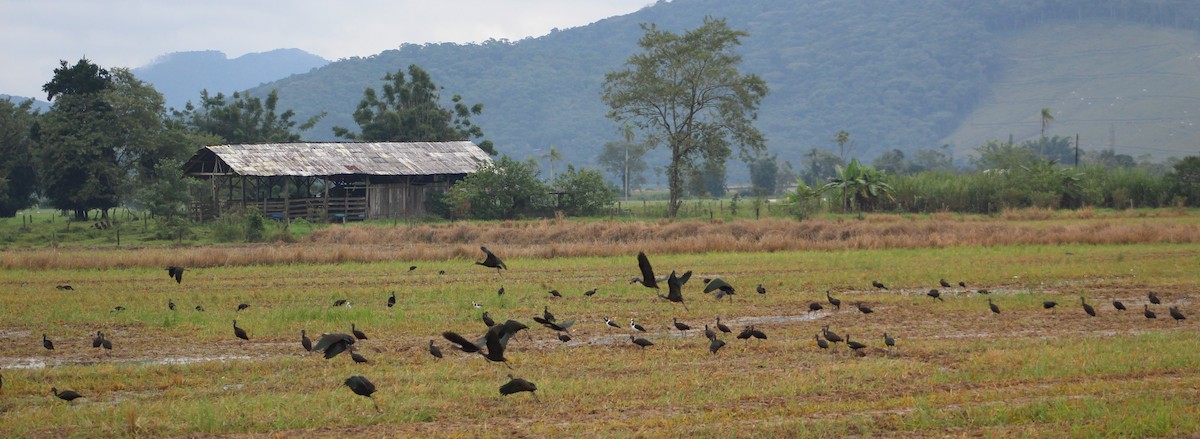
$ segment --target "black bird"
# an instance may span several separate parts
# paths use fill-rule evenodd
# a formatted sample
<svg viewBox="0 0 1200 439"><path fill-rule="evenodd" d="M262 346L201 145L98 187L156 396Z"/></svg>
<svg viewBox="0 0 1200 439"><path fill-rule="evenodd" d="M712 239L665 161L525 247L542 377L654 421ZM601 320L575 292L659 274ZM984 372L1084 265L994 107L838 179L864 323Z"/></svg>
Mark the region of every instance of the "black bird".
<svg viewBox="0 0 1200 439"><path fill-rule="evenodd" d="M1112 303L1113 307L1119 311L1126 311L1127 309L1123 303L1117 300L1113 300Z"/></svg>
<svg viewBox="0 0 1200 439"><path fill-rule="evenodd" d="M79 398L82 398L83 396L76 392L71 390L64 390L59 392L57 388L52 387L52 394L62 400L69 402Z"/></svg>
<svg viewBox="0 0 1200 439"><path fill-rule="evenodd" d="M372 395L377 391L376 386L365 377L356 375L348 378L343 383L352 390L355 394L366 397L371 399L377 411L381 413L381 411L377 403L374 399Z"/></svg>
<svg viewBox="0 0 1200 439"><path fill-rule="evenodd" d="M720 317L717 317L716 322L716 326L719 331L726 333L732 333L731 329L720 321Z"/></svg>
<svg viewBox="0 0 1200 439"><path fill-rule="evenodd" d="M1187 318L1182 313L1177 307L1173 306L1169 308L1169 312L1172 318L1178 323Z"/></svg>
<svg viewBox="0 0 1200 439"><path fill-rule="evenodd" d="M873 309L869 307L864 305L860 302L859 301L856 305L857 309L864 314L868 314L873 313Z"/></svg>
<svg viewBox="0 0 1200 439"><path fill-rule="evenodd" d="M882 283L876 280L873 280L872 283L873 286L879 289L885 290L889 289Z"/></svg>
<svg viewBox="0 0 1200 439"><path fill-rule="evenodd" d="M353 322L351 326L352 330L352 333L356 339L361 340L367 340L368 338L365 333L361 331L356 329L356 327L354 323Z"/></svg>
<svg viewBox="0 0 1200 439"><path fill-rule="evenodd" d="M103 344L105 340L105 339L102 332L98 331L97 336L93 339L92 343L92 347L95 348L100 348Z"/></svg>
<svg viewBox="0 0 1200 439"><path fill-rule="evenodd" d="M326 360L330 359L347 350L355 343L354 337L347 334L335 333L337 334L323 334L312 348L312 351L323 352Z"/></svg>
<svg viewBox="0 0 1200 439"><path fill-rule="evenodd" d="M605 323L609 326L615 328L620 328L620 326L609 318L609 317L605 316L604 319Z"/></svg>
<svg viewBox="0 0 1200 439"><path fill-rule="evenodd" d="M637 256L638 264L641 275L640 279L636 278L634 279L635 283L639 283L648 288L659 289L658 284L651 265L647 257L644 252L640 252Z"/></svg>
<svg viewBox="0 0 1200 439"><path fill-rule="evenodd" d="M1054 308L1057 304L1057 302L1053 301L1044 301L1042 305L1044 309L1049 309Z"/></svg>
<svg viewBox="0 0 1200 439"><path fill-rule="evenodd" d="M1161 300L1159 298L1154 292L1150 292L1149 294L1148 292L1148 297L1151 304L1155 304L1157 305L1161 304Z"/></svg>
<svg viewBox="0 0 1200 439"><path fill-rule="evenodd" d="M345 306L349 307L349 301L345 299L339 299L335 300L332 306L334 307Z"/></svg>
<svg viewBox="0 0 1200 439"><path fill-rule="evenodd" d="M556 322L552 322L540 317L534 317L533 320L549 329L556 331L568 331L570 327L574 324L574 320L572 320L560 323Z"/></svg>
<svg viewBox="0 0 1200 439"><path fill-rule="evenodd" d="M732 302L732 295L734 295L736 291L732 285L719 278L715 278L707 282L703 291L705 293L716 291L715 299L719 300L726 296L729 296Z"/></svg>
<svg viewBox="0 0 1200 439"><path fill-rule="evenodd" d="M444 275L446 274L445 270L439 270L438 274L440 275Z"/></svg>
<svg viewBox="0 0 1200 439"><path fill-rule="evenodd" d="M710 340L709 351L715 356L719 350L724 347L726 343L718 338L714 335Z"/></svg>
<svg viewBox="0 0 1200 439"><path fill-rule="evenodd" d="M742 340L746 340L752 337L752 326L748 325L743 328L743 329L735 338Z"/></svg>
<svg viewBox="0 0 1200 439"><path fill-rule="evenodd" d="M1148 304L1144 304L1144 311L1143 313L1146 318L1151 319L1156 319L1156 313L1148 309Z"/></svg>
<svg viewBox="0 0 1200 439"><path fill-rule="evenodd" d="M349 349L352 360L356 363L369 363L370 361L363 356L357 353L357 348L352 345Z"/></svg>
<svg viewBox="0 0 1200 439"><path fill-rule="evenodd" d="M43 347L48 350L54 350L54 346L52 341L44 334L43 335Z"/></svg>
<svg viewBox="0 0 1200 439"><path fill-rule="evenodd" d="M68 284L60 284L62 285L58 285L54 288L61 290L74 290L72 286Z"/></svg>
<svg viewBox="0 0 1200 439"><path fill-rule="evenodd" d="M988 301L989 307L991 311L992 312L996 314L1000 314L1000 308L991 301L993 300L989 298Z"/></svg>
<svg viewBox="0 0 1200 439"><path fill-rule="evenodd" d="M825 339L831 343L835 343L834 344L836 350L836 343L842 342L843 338L837 334L831 331L829 331L828 326L822 327L822 332Z"/></svg>
<svg viewBox="0 0 1200 439"><path fill-rule="evenodd" d="M558 337L559 340L564 343L569 342L571 339L570 335L566 332L559 332Z"/></svg>
<svg viewBox="0 0 1200 439"><path fill-rule="evenodd" d="M927 292L927 296L936 299L940 301L944 301L940 294L940 291L936 289L931 289Z"/></svg>
<svg viewBox="0 0 1200 439"><path fill-rule="evenodd" d="M311 352L313 349L312 341L306 336L306 331L302 329L301 334L301 345L307 352Z"/></svg>
<svg viewBox="0 0 1200 439"><path fill-rule="evenodd" d="M1084 310L1089 316L1096 317L1096 310L1090 305L1086 303L1085 298L1081 296L1081 303Z"/></svg>
<svg viewBox="0 0 1200 439"><path fill-rule="evenodd" d="M395 291L391 291L391 295L387 301L387 307L389 307L390 308L394 306L396 302L396 298Z"/></svg>
<svg viewBox="0 0 1200 439"><path fill-rule="evenodd" d="M952 285L946 280L942 277L939 281L940 286L944 288L951 288Z"/></svg>
<svg viewBox="0 0 1200 439"><path fill-rule="evenodd" d="M976 291L977 294L981 294L986 295L990 294L990 291L985 289L981 289Z"/></svg>
<svg viewBox="0 0 1200 439"><path fill-rule="evenodd" d="M235 336L243 340L249 340L247 333L241 328L237 326L236 320L233 320L233 327Z"/></svg>
<svg viewBox="0 0 1200 439"><path fill-rule="evenodd" d="M480 248L486 256L483 261L476 261L475 264L491 268L495 268L499 274L501 269L507 269L505 263L499 258L485 247L481 246Z"/></svg>
<svg viewBox="0 0 1200 439"><path fill-rule="evenodd" d="M829 347L829 342L825 340L820 337L820 334L814 334L814 338L816 342L818 347L821 349L828 349Z"/></svg>
<svg viewBox="0 0 1200 439"><path fill-rule="evenodd" d="M716 337L716 333L711 329L710 329L709 325L705 324L705 328L704 333L706 338L711 340L715 338Z"/></svg>
<svg viewBox="0 0 1200 439"><path fill-rule="evenodd" d="M634 319L632 317L630 320L630 324L632 329L640 332L646 332L645 328L641 325L636 323Z"/></svg>
<svg viewBox="0 0 1200 439"><path fill-rule="evenodd" d="M101 347L107 351L111 351L113 349L113 345L111 341L106 336L101 342Z"/></svg>
<svg viewBox="0 0 1200 439"><path fill-rule="evenodd" d="M183 273L186 270L182 267L174 266L170 266L165 268L168 272L169 277L173 277L177 282L181 284Z"/></svg>
<svg viewBox="0 0 1200 439"><path fill-rule="evenodd" d="M481 319L484 324L489 328L495 325L496 323L490 316L488 311L486 311L481 315Z"/></svg>
<svg viewBox="0 0 1200 439"><path fill-rule="evenodd" d="M967 286L964 281L960 281L959 283L958 281L958 285L963 288L966 288Z"/></svg>
<svg viewBox="0 0 1200 439"><path fill-rule="evenodd" d="M840 299L834 298L830 295L829 291L827 289L826 294L827 300L831 305L835 306L835 310L840 310L840 306L841 302Z"/></svg>
<svg viewBox="0 0 1200 439"><path fill-rule="evenodd" d="M756 292L759 294L766 294L766 292L767 292L765 288L762 284L758 284L756 288Z"/></svg>
<svg viewBox="0 0 1200 439"><path fill-rule="evenodd" d="M548 306L544 306L543 318L547 321L550 322L555 322L556 320L555 316L551 313L548 310Z"/></svg>
<svg viewBox="0 0 1200 439"><path fill-rule="evenodd" d="M246 303L240 303L237 307L236 311L240 312L241 311L246 309L250 307L250 305Z"/></svg>
<svg viewBox="0 0 1200 439"><path fill-rule="evenodd" d="M505 289L502 285L498 290L497 292L498 296L503 296L505 292Z"/></svg>
<svg viewBox="0 0 1200 439"><path fill-rule="evenodd" d="M126 308L122 306L118 305L119 306L115 306L110 312L118 312L126 310Z"/></svg>
<svg viewBox="0 0 1200 439"><path fill-rule="evenodd" d="M886 332L884 333L883 334L883 338L885 345L889 348L887 349L891 350L891 348L895 347L895 342L894 338L890 337Z"/></svg>
<svg viewBox="0 0 1200 439"><path fill-rule="evenodd" d="M823 310L823 306L816 302L811 302L808 306L809 313L810 312L814 312Z"/></svg>
<svg viewBox="0 0 1200 439"><path fill-rule="evenodd" d="M857 351L866 347L866 345L858 342L852 341L848 333L845 338L845 342L848 347L853 350Z"/></svg>
<svg viewBox="0 0 1200 439"><path fill-rule="evenodd" d="M597 290L594 288L586 291L585 291L584 295L588 297L590 297L596 294Z"/></svg>
<svg viewBox="0 0 1200 439"><path fill-rule="evenodd" d="M410 272L413 271L418 268L416 267L418 266L413 265L408 268L409 273Z"/></svg>
<svg viewBox="0 0 1200 439"><path fill-rule="evenodd" d="M169 297L168 302L168 306L169 310L174 311L176 307L175 303Z"/></svg>
<svg viewBox="0 0 1200 439"><path fill-rule="evenodd" d="M429 340L429 345L428 350L430 354L439 360L443 358L443 355L440 349L434 344L434 340Z"/></svg>
<svg viewBox="0 0 1200 439"><path fill-rule="evenodd" d="M562 296L560 292L555 289L553 289L549 291L549 294L554 297L558 297L561 298Z"/></svg>
<svg viewBox="0 0 1200 439"><path fill-rule="evenodd" d="M687 271L681 276L677 277L675 271L672 271L667 280L668 288L668 294L664 296L660 294L657 296L671 302L680 303L687 311L687 306L682 296L682 288L690 278L692 271Z"/></svg>
<svg viewBox="0 0 1200 439"><path fill-rule="evenodd" d="M673 323L674 327L682 332L686 332L686 331L691 329L689 325L677 321L677 318L673 317Z"/></svg>
<svg viewBox="0 0 1200 439"><path fill-rule="evenodd" d="M640 338L630 335L631 342L639 346L643 349L647 347L655 344L644 338Z"/></svg>
<svg viewBox="0 0 1200 439"><path fill-rule="evenodd" d="M509 320L504 323L495 325L490 328L481 340L472 342L454 332L449 331L443 332L443 337L459 346L460 350L470 353L478 352L491 362L503 362L507 365L507 360L503 355L509 341L518 331L529 328L527 326L514 320ZM486 352L482 349L486 348Z"/></svg>
<svg viewBox="0 0 1200 439"><path fill-rule="evenodd" d="M764 340L768 338L766 334L762 331L757 329L755 326L751 325L749 328L749 333L752 337L757 339Z"/></svg>
<svg viewBox="0 0 1200 439"><path fill-rule="evenodd" d="M199 305L196 305L194 309L198 312L204 312L205 310L203 306Z"/></svg>
<svg viewBox="0 0 1200 439"><path fill-rule="evenodd" d="M514 378L512 374L508 374L509 382L506 383L499 388L499 392L502 396L506 396L521 392L530 392L536 398L536 393L534 393L537 389L536 384L521 378Z"/></svg>

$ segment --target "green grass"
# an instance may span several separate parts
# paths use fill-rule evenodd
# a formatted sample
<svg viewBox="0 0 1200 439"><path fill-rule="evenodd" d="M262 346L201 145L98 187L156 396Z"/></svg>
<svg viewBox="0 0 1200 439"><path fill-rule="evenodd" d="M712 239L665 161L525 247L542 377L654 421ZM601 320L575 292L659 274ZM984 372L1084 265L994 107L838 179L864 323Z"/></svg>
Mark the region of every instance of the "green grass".
<svg viewBox="0 0 1200 439"><path fill-rule="evenodd" d="M654 293L627 281L637 272L633 256L506 260L511 270L498 274L461 259L416 262L418 270L407 273L411 261L194 268L176 285L159 266L95 270L7 270L0 273L0 363L5 382L0 394L0 430L13 437L83 437L282 434L289 436L741 436L806 437L859 435L1186 436L1200 433L1200 341L1193 317L1200 251L1186 244L961 247L922 249L649 255L658 271L695 270L685 292L689 310L652 297ZM528 324L546 306L563 320L575 319L572 344L561 345L548 330L536 326L514 338L508 355L513 370L450 349L439 333L450 329L474 338L485 330L471 302L478 301L497 319L515 318ZM298 333L347 332L353 322L372 338L359 344L373 365L354 365L344 355L329 361L300 355ZM719 315L736 330L757 318L770 339L746 342L725 334L726 348L713 357L697 330L686 336L667 328L674 316L700 329ZM1150 290L1183 307L1191 319L1176 325L1159 306L1160 319L1150 322L1135 311L1119 315L1107 303L1115 297L1138 309ZM824 325L869 345L865 357L818 352L811 337ZM811 301L823 302L826 289L848 304L862 300L877 311L864 316L851 308L801 319ZM378 384L383 415L341 385L342 380L360 373ZM655 346L643 351L627 343L628 331L604 327L604 315L625 325L631 316L648 327ZM733 301L716 302L700 292L700 279L718 275L740 288ZM522 394L503 398L496 391L510 372L539 384L539 401ZM953 288L942 303L923 296L941 278L995 291L986 297ZM88 342L97 329L107 332L116 346L110 356L94 351ZM88 397L69 405L50 396L49 386L74 389ZM251 334L251 343L238 343L230 328L233 318ZM1100 310L1100 318L1086 317L1077 304L1081 294ZM890 355L881 348L880 333L896 336L900 347ZM437 363L424 350L431 338L448 354ZM57 342L54 353L39 348L42 332ZM400 298L396 309L383 307L391 290ZM889 284L891 292L870 289L873 278ZM353 308L330 308L336 298L350 299ZM987 297L1002 307L1000 316L987 311ZM1058 300L1058 309L1042 310L1042 300ZM550 300L550 288L561 290L566 298ZM770 290L765 296L752 292L759 282ZM203 357L225 357L224 361L186 362ZM51 367L16 368L37 360ZM75 291L54 290L58 283L71 283ZM168 297L180 306L174 313L165 308ZM253 305L248 311L233 311L241 301ZM594 298L581 296L589 288L600 289Z"/></svg>

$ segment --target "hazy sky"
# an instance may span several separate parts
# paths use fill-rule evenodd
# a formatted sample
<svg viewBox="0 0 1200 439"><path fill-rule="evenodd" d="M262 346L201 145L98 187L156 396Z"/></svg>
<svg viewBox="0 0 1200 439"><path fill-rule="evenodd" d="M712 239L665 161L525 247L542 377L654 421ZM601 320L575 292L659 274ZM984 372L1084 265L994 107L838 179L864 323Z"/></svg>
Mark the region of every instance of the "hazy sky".
<svg viewBox="0 0 1200 439"><path fill-rule="evenodd" d="M368 56L409 43L450 42L464 43L485 41L490 38L516 40L544 35L554 28L563 29L585 25L611 16L624 15L651 4L655 0L401 0L211 0L195 1L119 0L0 0L0 93L45 99L41 86L50 80L61 59L73 64L84 56L105 68L143 66L165 53L200 50L218 50L233 58L244 54L282 48L296 48L333 60L355 56Z"/></svg>

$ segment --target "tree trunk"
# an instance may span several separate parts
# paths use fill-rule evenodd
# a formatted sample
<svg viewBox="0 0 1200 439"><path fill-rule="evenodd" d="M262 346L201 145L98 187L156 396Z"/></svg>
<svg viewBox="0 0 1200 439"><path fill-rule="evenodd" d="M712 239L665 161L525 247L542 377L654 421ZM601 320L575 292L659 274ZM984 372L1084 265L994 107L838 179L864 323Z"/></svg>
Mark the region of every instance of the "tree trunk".
<svg viewBox="0 0 1200 439"><path fill-rule="evenodd" d="M88 219L87 209L76 208L74 211L74 220L81 221L87 221Z"/></svg>

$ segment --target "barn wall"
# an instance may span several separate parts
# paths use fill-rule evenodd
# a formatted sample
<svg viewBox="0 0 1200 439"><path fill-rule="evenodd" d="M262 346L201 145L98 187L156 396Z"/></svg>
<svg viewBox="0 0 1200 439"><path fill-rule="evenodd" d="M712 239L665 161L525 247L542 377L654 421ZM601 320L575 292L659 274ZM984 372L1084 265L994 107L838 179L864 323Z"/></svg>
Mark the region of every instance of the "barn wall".
<svg viewBox="0 0 1200 439"><path fill-rule="evenodd" d="M407 181L381 184L373 184L368 187L368 218L373 219L417 217L427 214L424 206L427 194L433 191L446 191L449 187L449 183L444 181L419 184L413 184Z"/></svg>

